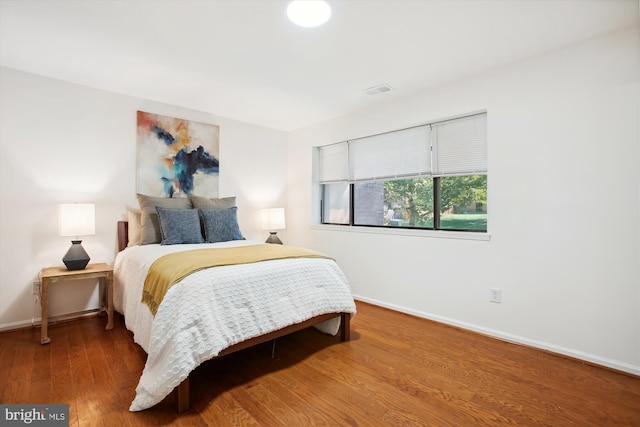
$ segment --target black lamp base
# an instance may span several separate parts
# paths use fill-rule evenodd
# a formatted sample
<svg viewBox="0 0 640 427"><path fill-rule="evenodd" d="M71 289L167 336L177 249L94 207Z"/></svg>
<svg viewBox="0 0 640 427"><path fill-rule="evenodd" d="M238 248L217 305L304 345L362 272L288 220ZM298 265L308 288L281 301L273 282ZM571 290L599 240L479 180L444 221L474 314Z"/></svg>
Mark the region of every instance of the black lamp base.
<svg viewBox="0 0 640 427"><path fill-rule="evenodd" d="M277 232L270 232L270 235L266 241L266 243L275 244L281 244L282 246L283 242L277 237Z"/></svg>
<svg viewBox="0 0 640 427"><path fill-rule="evenodd" d="M86 251L84 249L81 244L82 240L72 240L72 245L62 259L63 263L64 263L68 270L84 270L89 262L90 258Z"/></svg>

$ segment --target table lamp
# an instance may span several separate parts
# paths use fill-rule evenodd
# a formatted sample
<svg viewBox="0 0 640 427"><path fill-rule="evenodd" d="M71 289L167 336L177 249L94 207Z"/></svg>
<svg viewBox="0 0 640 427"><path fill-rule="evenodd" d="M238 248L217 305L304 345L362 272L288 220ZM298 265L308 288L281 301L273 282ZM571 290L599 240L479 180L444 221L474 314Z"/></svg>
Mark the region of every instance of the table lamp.
<svg viewBox="0 0 640 427"><path fill-rule="evenodd" d="M89 256L82 246L78 236L95 234L95 204L59 204L59 236L75 236L71 246L62 259L68 270L81 270L85 269L90 259Z"/></svg>
<svg viewBox="0 0 640 427"><path fill-rule="evenodd" d="M262 229L270 231L270 235L266 241L266 243L279 244L283 244L281 240L277 237L277 230L285 229L285 213L284 208L271 208L267 209L262 209Z"/></svg>

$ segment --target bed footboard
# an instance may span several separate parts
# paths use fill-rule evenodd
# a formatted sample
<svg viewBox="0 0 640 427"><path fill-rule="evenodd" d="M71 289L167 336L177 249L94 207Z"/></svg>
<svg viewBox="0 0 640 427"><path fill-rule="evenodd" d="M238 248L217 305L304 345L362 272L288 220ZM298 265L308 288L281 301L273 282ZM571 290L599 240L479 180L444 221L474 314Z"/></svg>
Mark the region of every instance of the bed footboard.
<svg viewBox="0 0 640 427"><path fill-rule="evenodd" d="M348 313L330 313L315 317L301 323L290 326L277 331L236 344L222 351L217 357L219 357L269 341L309 327L321 322L331 319L339 315L341 320L339 333L341 341L345 342L350 340L350 323L351 315ZM177 394L178 413L182 413L189 409L190 402L189 391L190 393L189 376L176 388Z"/></svg>

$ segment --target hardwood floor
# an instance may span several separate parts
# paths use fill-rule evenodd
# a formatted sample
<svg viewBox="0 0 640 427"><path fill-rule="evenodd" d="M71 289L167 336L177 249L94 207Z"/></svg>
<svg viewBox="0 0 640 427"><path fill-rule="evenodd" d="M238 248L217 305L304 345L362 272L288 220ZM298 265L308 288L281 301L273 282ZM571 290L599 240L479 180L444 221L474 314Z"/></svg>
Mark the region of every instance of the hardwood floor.
<svg viewBox="0 0 640 427"><path fill-rule="evenodd" d="M358 302L358 314L352 321L351 341L346 343L311 328L277 340L275 358L271 358L272 345L268 343L205 363L196 370L191 379L191 410L178 416L173 393L150 410L134 413L128 411L147 354L135 344L120 316L115 316L115 329L106 332L104 316L50 325L51 345L40 345L40 328L27 329L0 334L0 403L70 403L70 426L176 425L180 426L451 426L514 425L537 426L640 426L640 378L493 339L470 332Z"/></svg>

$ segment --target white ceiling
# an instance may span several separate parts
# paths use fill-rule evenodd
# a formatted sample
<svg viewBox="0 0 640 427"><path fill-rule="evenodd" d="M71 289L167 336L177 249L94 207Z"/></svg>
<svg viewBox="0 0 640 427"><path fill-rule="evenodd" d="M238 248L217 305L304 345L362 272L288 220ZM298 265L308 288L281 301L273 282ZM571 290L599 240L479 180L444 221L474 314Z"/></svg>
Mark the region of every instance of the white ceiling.
<svg viewBox="0 0 640 427"><path fill-rule="evenodd" d="M287 131L388 101L419 90L638 24L638 0L329 0L333 18L321 28L298 28L285 18L288 1L274 0L0 0L0 65L141 98L171 104ZM363 90L385 82L397 90L376 96L366 95Z"/></svg>

